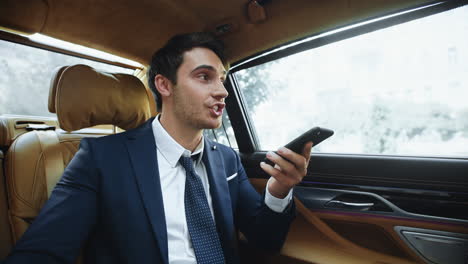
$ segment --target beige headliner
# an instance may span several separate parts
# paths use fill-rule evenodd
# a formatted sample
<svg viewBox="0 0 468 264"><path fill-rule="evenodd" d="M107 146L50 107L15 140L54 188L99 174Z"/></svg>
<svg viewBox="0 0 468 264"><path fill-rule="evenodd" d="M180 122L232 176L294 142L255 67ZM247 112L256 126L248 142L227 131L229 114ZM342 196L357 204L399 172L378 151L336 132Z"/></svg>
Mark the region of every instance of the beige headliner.
<svg viewBox="0 0 468 264"><path fill-rule="evenodd" d="M153 52L167 41L169 37L177 33L209 30L227 21L234 24L237 29L222 36L226 43L229 61L233 62L285 42L373 16L418 5L429 0L273 0L265 6L268 18L264 23L253 24L248 21L246 9L248 0L20 0L1 0L0 5L0 26L8 29L30 34L38 32L53 37L104 51L134 60L146 65Z"/></svg>

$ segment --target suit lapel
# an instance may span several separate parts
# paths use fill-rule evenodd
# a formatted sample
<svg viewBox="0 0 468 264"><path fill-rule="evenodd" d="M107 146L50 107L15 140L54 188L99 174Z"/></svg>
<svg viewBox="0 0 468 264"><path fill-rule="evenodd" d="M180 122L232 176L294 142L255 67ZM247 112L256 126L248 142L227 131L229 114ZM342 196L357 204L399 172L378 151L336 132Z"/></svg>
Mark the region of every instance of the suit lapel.
<svg viewBox="0 0 468 264"><path fill-rule="evenodd" d="M151 223L153 231L158 243L164 263L168 264L168 247L166 226L163 201L161 189L157 158L155 141L152 128L153 117L141 127L128 133L126 144L133 169L139 187L140 195L143 201L147 215Z"/></svg>
<svg viewBox="0 0 468 264"><path fill-rule="evenodd" d="M233 246L232 243L235 242L233 235L234 235L234 226L232 212L229 189L226 177L224 162L221 152L215 147L213 143L205 139L205 145L203 159L207 172L208 177L210 184L210 193L212 197L213 208L216 222L217 228L220 233L220 238L222 242L224 252L226 256L233 254L232 250Z"/></svg>

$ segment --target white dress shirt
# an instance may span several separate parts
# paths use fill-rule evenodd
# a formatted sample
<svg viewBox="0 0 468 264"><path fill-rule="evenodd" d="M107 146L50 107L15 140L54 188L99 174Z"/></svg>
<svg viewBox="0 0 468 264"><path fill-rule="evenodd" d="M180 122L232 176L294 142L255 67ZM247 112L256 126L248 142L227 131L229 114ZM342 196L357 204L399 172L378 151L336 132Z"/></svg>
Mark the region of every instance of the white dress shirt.
<svg viewBox="0 0 468 264"><path fill-rule="evenodd" d="M152 123L153 133L155 138L157 149L158 164L167 230L169 261L172 264L195 264L196 260L190 237L186 220L184 200L185 185L186 173L183 167L179 162L180 156L190 156L200 153L198 159L194 162L195 170L201 179L205 192L212 216L214 217L212 203L212 199L209 191L210 187L205 165L202 161L204 142L203 138L193 153L183 147L174 140L161 125L158 115ZM285 199L279 199L273 196L269 193L267 188L265 195L265 202L268 207L276 212L283 212L291 200L292 196L292 190Z"/></svg>

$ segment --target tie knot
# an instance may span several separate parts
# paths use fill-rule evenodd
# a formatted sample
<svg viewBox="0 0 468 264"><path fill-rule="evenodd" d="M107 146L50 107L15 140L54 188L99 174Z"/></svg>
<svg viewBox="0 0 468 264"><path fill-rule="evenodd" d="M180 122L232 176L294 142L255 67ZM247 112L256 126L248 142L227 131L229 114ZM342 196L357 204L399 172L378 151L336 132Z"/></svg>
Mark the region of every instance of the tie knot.
<svg viewBox="0 0 468 264"><path fill-rule="evenodd" d="M193 162L192 157L188 157L182 156L181 157L179 161L186 171L192 171L193 169Z"/></svg>

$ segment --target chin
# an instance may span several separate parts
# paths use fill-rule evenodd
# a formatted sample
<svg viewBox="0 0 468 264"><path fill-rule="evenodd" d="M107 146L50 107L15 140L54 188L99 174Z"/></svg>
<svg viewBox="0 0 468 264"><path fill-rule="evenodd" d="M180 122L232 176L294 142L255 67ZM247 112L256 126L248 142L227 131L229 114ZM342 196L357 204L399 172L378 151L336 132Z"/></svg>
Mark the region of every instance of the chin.
<svg viewBox="0 0 468 264"><path fill-rule="evenodd" d="M219 120L211 120L207 122L204 123L202 128L205 129L216 129L220 127L221 127L222 123L220 118Z"/></svg>
<svg viewBox="0 0 468 264"><path fill-rule="evenodd" d="M213 124L209 126L208 126L204 129L216 129L221 127L221 122L215 124Z"/></svg>

